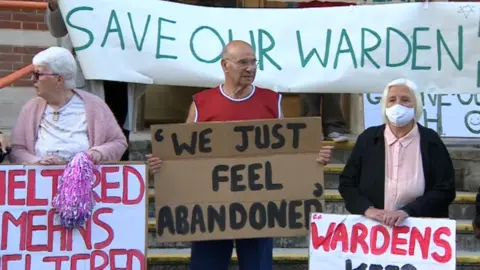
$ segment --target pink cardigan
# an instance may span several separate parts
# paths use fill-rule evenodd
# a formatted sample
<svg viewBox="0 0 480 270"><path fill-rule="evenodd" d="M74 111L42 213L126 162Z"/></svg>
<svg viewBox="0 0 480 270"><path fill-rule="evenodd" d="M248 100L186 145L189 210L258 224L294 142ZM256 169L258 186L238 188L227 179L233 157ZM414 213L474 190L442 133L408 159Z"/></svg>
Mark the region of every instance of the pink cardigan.
<svg viewBox="0 0 480 270"><path fill-rule="evenodd" d="M113 114L104 101L97 96L81 90L73 90L84 100L87 123L87 132L90 144L90 149L99 151L102 155L102 161L119 161L128 146L124 135ZM35 154L35 145L37 138L40 122L47 105L45 99L39 97L35 97L27 102L23 107L18 118L17 123L11 133L12 149L9 155L9 159L11 163L31 164L41 160Z"/></svg>

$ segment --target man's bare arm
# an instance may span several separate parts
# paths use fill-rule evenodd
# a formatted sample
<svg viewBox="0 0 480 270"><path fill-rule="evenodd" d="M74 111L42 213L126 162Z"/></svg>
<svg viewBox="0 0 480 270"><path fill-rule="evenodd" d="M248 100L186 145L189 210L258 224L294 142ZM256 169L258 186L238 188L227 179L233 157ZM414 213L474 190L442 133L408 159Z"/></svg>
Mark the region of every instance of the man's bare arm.
<svg viewBox="0 0 480 270"><path fill-rule="evenodd" d="M189 112L188 115L186 122L187 123L195 123L196 113L197 113L196 110L195 104L192 102L190 106Z"/></svg>

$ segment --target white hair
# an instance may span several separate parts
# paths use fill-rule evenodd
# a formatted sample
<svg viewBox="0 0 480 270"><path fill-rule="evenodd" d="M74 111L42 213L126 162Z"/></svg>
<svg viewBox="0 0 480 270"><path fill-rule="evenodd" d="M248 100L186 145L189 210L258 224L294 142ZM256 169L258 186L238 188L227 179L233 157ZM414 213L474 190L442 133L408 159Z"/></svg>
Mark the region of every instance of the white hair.
<svg viewBox="0 0 480 270"><path fill-rule="evenodd" d="M32 64L35 65L43 65L49 68L53 73L57 74L63 78L65 83L65 87L69 89L75 88L76 84L77 64L75 59L71 52L65 48L59 47L54 46L40 52L33 57Z"/></svg>
<svg viewBox="0 0 480 270"><path fill-rule="evenodd" d="M383 92L381 100L382 115L382 119L384 123L388 123L388 119L386 115L386 110L388 94L389 91L392 86L406 86L410 90L413 95L415 99L415 121L418 122L423 112L423 106L421 96L416 84L412 81L404 78L400 78L392 81L393 82L388 83Z"/></svg>

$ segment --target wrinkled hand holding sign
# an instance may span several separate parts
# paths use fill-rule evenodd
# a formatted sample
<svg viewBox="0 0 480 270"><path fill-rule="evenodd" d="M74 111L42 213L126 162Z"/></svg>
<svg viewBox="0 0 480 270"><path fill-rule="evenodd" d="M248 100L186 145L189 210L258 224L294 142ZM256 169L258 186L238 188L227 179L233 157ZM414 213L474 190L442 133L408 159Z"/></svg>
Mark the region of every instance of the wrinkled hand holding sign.
<svg viewBox="0 0 480 270"><path fill-rule="evenodd" d="M163 242L245 238L306 235L309 227L309 212L320 212L324 209L323 180L323 167L316 162L316 157L322 143L321 118L290 118L283 120L271 120L213 123L158 125L152 127L152 152L164 160L163 168L155 176L157 233L159 241Z"/></svg>

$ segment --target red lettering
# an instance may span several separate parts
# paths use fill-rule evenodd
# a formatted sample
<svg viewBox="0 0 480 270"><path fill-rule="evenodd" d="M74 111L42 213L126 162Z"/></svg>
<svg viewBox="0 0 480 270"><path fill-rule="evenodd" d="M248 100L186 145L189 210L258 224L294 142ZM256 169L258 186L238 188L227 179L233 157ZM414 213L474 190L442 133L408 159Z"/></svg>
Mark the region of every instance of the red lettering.
<svg viewBox="0 0 480 270"><path fill-rule="evenodd" d="M61 270L61 268L62 262L66 262L70 259L69 258L68 256L51 256L49 257L45 257L43 258L43 262L48 262L46 263L53 262L55 263L55 270Z"/></svg>
<svg viewBox="0 0 480 270"><path fill-rule="evenodd" d="M48 199L44 198L42 199L36 198L36 170L29 170L28 173L27 194L27 201L26 199L27 206L47 206L48 204Z"/></svg>
<svg viewBox="0 0 480 270"><path fill-rule="evenodd" d="M0 269L7 270L8 270L8 262L13 261L18 261L22 259L22 255L20 254L15 254L13 255L6 255L2 256L1 265Z"/></svg>
<svg viewBox="0 0 480 270"><path fill-rule="evenodd" d="M52 177L52 197L55 197L57 193L57 191L58 183L59 179L63 173L63 170L57 169L56 170L50 169L44 169L39 173L44 177Z"/></svg>
<svg viewBox="0 0 480 270"><path fill-rule="evenodd" d="M116 261L115 257L118 256L127 255L127 250L125 249L112 249L109 251L110 261L110 269L115 270L121 270L116 267ZM132 264L131 260L129 264L128 259L128 255L127 257L127 261L126 268L122 268L122 270L132 270Z"/></svg>
<svg viewBox="0 0 480 270"><path fill-rule="evenodd" d="M86 223L85 225L85 229L84 227L79 227L78 230L84 241L85 245L88 250L91 250L92 248L92 244L91 237L92 233L91 224L92 223L91 218L89 218Z"/></svg>
<svg viewBox="0 0 480 270"><path fill-rule="evenodd" d="M329 226L329 227L326 233L326 237L322 236L319 236L317 226L315 222L311 223L312 244L315 250L319 249L320 246L323 246L324 251L328 251L331 249L330 248L329 244L336 226L336 223L332 222Z"/></svg>
<svg viewBox="0 0 480 270"><path fill-rule="evenodd" d="M101 170L102 179L101 192L101 202L104 203L113 203L111 204L121 203L121 198L118 196L108 196L106 192L110 189L119 189L120 187L120 183L118 182L107 182L107 174L119 172L119 166L115 166L113 167L102 167Z"/></svg>
<svg viewBox="0 0 480 270"><path fill-rule="evenodd" d="M429 254L428 255L430 245L431 235L431 227L427 227L425 231L425 232L424 236L417 227L413 227L411 231L410 241L409 246L409 256L413 256L415 252L415 245L416 241L419 244L422 255L422 257L425 261L427 259Z"/></svg>
<svg viewBox="0 0 480 270"><path fill-rule="evenodd" d="M339 242L341 242L342 246L342 250L343 252L347 252L349 248L349 242L347 229L344 223L340 223L334 231L333 236L331 242L331 248L332 250L336 250L337 244Z"/></svg>
<svg viewBox="0 0 480 270"><path fill-rule="evenodd" d="M6 185L6 172L4 171L0 171L0 206L5 205L6 201L6 193L5 191L7 190Z"/></svg>
<svg viewBox="0 0 480 270"><path fill-rule="evenodd" d="M8 238L9 232L8 234L9 223L13 224L16 227L20 227L19 234L20 234L20 238L19 242L20 244L19 248L21 251L25 250L25 238L26 224L27 214L28 213L24 212L16 219L11 213L7 212L3 212L2 217L2 225L1 246L1 250L6 250L8 246Z"/></svg>
<svg viewBox="0 0 480 270"><path fill-rule="evenodd" d="M48 213L47 212L46 210L31 210L33 211L29 211L27 217L28 217L26 235L26 248L27 250L32 252L47 251L47 245L34 245L32 244L33 232L36 231L46 231L48 226L44 225L33 225L33 220L35 216L44 216Z"/></svg>
<svg viewBox="0 0 480 270"><path fill-rule="evenodd" d="M70 266L70 270L77 270L77 262L81 260L88 260L90 259L90 255L88 254L76 254L71 257ZM85 267L81 267L82 269Z"/></svg>
<svg viewBox="0 0 480 270"><path fill-rule="evenodd" d="M97 170L94 171L95 177L95 179L93 184L93 188L95 188L102 183L101 178L102 178L99 171ZM96 202L98 203L102 201L100 197L97 193L98 192L93 192L93 196Z"/></svg>
<svg viewBox="0 0 480 270"><path fill-rule="evenodd" d="M145 266L146 260L144 255L141 251L134 249L136 250L128 250L127 253L127 269L132 269L133 265L133 258L136 257L140 263L140 268L138 269L146 269L146 264Z"/></svg>
<svg viewBox="0 0 480 270"><path fill-rule="evenodd" d="M371 252L374 255L381 255L385 253L388 248L390 241L390 236L388 230L382 225L376 225L371 228L370 244ZM378 247L377 246L378 239L378 235L380 232L383 236L384 241L382 246Z"/></svg>
<svg viewBox="0 0 480 270"><path fill-rule="evenodd" d="M7 204L11 206L24 206L25 204L25 199L15 199L15 191L18 189L25 189L26 185L24 180L22 181L17 181L16 178L18 176L25 176L27 171L23 170L9 170L8 175L8 195L7 193L8 200Z"/></svg>
<svg viewBox="0 0 480 270"><path fill-rule="evenodd" d="M368 234L368 229L364 224L360 223L355 223L357 224L354 224L352 229L351 244L350 252L352 253L356 253L357 251L358 246L360 246L364 254L368 254L369 250L368 245L366 241L366 238Z"/></svg>
<svg viewBox="0 0 480 270"><path fill-rule="evenodd" d="M96 250L92 252L90 262L90 270L105 270L105 269L108 265L108 260L109 262L108 256L106 253L100 250ZM98 261L97 257L100 257L102 260L102 262L100 266L96 266L96 262ZM144 269L146 268L142 268L140 269Z"/></svg>
<svg viewBox="0 0 480 270"><path fill-rule="evenodd" d="M432 258L436 261L440 263L445 263L451 260L452 258L452 248L448 242L448 241L442 239L441 236L443 235L450 236L451 234L451 230L447 227L440 227L434 232L433 237L433 242L438 246L444 249L444 255L441 255L436 251L431 254Z"/></svg>
<svg viewBox="0 0 480 270"><path fill-rule="evenodd" d="M25 257L25 270L30 270L31 268L31 255L27 254Z"/></svg>
<svg viewBox="0 0 480 270"><path fill-rule="evenodd" d="M60 232L60 250L65 252L66 248L66 229L59 224L55 226L56 213L54 209L53 209L48 212L47 222L49 229L47 233L47 243L48 251L51 252L53 251L54 241L54 233L56 232Z"/></svg>
<svg viewBox="0 0 480 270"><path fill-rule="evenodd" d="M66 246L67 246L66 250L68 251L72 251L73 247L73 230L69 229L66 230L67 236L66 242L67 240Z"/></svg>
<svg viewBox="0 0 480 270"><path fill-rule="evenodd" d="M102 214L109 214L113 213L113 209L111 208L101 208L94 212L92 219L93 218L94 225L95 224L103 229L107 232L107 237L103 242L95 243L94 246L95 249L103 249L109 246L112 242L114 238L114 231L111 226L101 220L100 220L99 216Z"/></svg>
<svg viewBox="0 0 480 270"><path fill-rule="evenodd" d="M145 181L142 177L142 175L134 168L130 166L124 166L123 169L123 183L122 200L125 205L134 205L140 203L143 199L146 192L146 188ZM140 185L139 191L139 195L134 199L130 200L129 198L128 200L129 188L129 174L133 174L134 176L138 181Z"/></svg>
<svg viewBox="0 0 480 270"><path fill-rule="evenodd" d="M407 245L407 238L403 238L399 235L402 234L407 234L410 230L411 229L407 226L394 226L392 230L392 238L391 249L391 253L395 255L400 255L404 256L408 253L407 252L406 250L399 247L399 246L403 245Z"/></svg>

